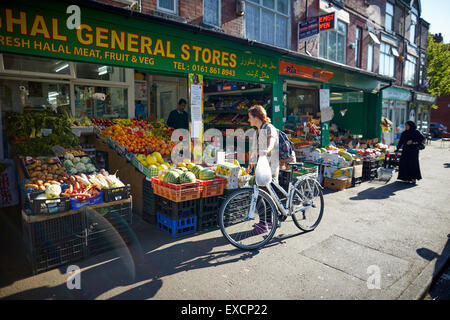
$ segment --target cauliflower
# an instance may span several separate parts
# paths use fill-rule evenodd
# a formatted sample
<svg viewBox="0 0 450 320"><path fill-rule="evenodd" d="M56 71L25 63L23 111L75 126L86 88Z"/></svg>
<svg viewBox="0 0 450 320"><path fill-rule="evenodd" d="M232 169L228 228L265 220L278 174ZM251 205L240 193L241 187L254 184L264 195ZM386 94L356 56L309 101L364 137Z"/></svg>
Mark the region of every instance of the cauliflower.
<svg viewBox="0 0 450 320"><path fill-rule="evenodd" d="M66 153L64 157L65 159L70 160L74 160L74 155L70 153Z"/></svg>
<svg viewBox="0 0 450 320"><path fill-rule="evenodd" d="M86 169L88 173L92 173L96 171L96 167L92 164L87 164L86 167Z"/></svg>
<svg viewBox="0 0 450 320"><path fill-rule="evenodd" d="M77 174L78 172L78 171L75 167L71 167L68 171L69 174Z"/></svg>
<svg viewBox="0 0 450 320"><path fill-rule="evenodd" d="M49 186L45 189L45 195L48 199L51 198L58 198L60 195L62 191L60 186L55 184L53 184Z"/></svg>
<svg viewBox="0 0 450 320"><path fill-rule="evenodd" d="M87 164L91 162L90 158L88 157L82 157L81 160L82 163Z"/></svg>
<svg viewBox="0 0 450 320"><path fill-rule="evenodd" d="M67 159L68 160L64 160L63 164L66 168L71 167L75 166L74 165L74 164L71 160Z"/></svg>
<svg viewBox="0 0 450 320"><path fill-rule="evenodd" d="M76 164L80 162L80 158L76 157L75 156L73 160L72 160L74 164Z"/></svg>
<svg viewBox="0 0 450 320"><path fill-rule="evenodd" d="M85 172L86 170L86 166L81 162L80 162L75 165L75 169L80 172Z"/></svg>

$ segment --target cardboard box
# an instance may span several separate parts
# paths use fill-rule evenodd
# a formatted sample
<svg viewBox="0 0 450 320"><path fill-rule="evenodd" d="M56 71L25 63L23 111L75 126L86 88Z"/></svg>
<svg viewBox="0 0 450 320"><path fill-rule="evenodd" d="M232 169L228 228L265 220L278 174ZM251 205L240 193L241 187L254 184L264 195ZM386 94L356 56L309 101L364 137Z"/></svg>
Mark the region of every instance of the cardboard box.
<svg viewBox="0 0 450 320"><path fill-rule="evenodd" d="M325 166L324 168L324 172L323 176L326 177L335 179L338 178L352 178L353 174L353 167L339 168L340 167L330 166Z"/></svg>
<svg viewBox="0 0 450 320"><path fill-rule="evenodd" d="M341 191L350 187L351 187L352 181L352 179L351 178L341 179L334 179L325 177L324 180L324 187L330 189L334 190Z"/></svg>
<svg viewBox="0 0 450 320"><path fill-rule="evenodd" d="M358 178L362 177L363 171L363 165L361 164L357 165L354 165L353 168L353 178Z"/></svg>

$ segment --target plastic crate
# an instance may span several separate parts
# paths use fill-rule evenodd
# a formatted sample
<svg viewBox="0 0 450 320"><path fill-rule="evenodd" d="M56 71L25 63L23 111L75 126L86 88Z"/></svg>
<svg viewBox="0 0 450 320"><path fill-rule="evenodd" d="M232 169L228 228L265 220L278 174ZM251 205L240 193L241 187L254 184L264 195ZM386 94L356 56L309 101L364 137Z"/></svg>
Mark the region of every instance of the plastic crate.
<svg viewBox="0 0 450 320"><path fill-rule="evenodd" d="M72 210L78 210L85 207L97 204L99 204L103 203L103 197L102 193L104 192L100 192L97 196L85 199L78 199L72 198L70 199L70 203Z"/></svg>
<svg viewBox="0 0 450 320"><path fill-rule="evenodd" d="M152 183L147 178L143 178L143 207L142 216L143 220L151 224L155 225L156 223L156 202L158 198L161 199L160 197L155 195L153 191Z"/></svg>
<svg viewBox="0 0 450 320"><path fill-rule="evenodd" d="M173 220L181 219L184 218L195 215L197 211L198 203L199 200L191 200L180 202L175 202L161 197L155 198L156 206L156 211L161 214Z"/></svg>
<svg viewBox="0 0 450 320"><path fill-rule="evenodd" d="M202 187L197 183L182 184L178 185L168 183L163 181L156 177L152 177L152 183L154 194L170 200L176 202L180 202L198 199L201 197Z"/></svg>
<svg viewBox="0 0 450 320"><path fill-rule="evenodd" d="M224 189L227 182L227 180L221 177L216 177L215 179L211 180L198 180L202 189L201 193L201 197L205 198L209 197L213 197L222 195L224 193Z"/></svg>
<svg viewBox="0 0 450 320"><path fill-rule="evenodd" d="M26 210L27 215L47 215L66 212L70 210L71 206L70 197L62 197L50 199L45 199L39 200L35 198L46 191L41 192L36 192L25 194L26 198L25 204L29 206Z"/></svg>
<svg viewBox="0 0 450 320"><path fill-rule="evenodd" d="M358 177L358 178L353 177L352 180L352 187L358 186L359 185L363 182L363 178L362 177Z"/></svg>
<svg viewBox="0 0 450 320"><path fill-rule="evenodd" d="M218 197L209 197L205 198L200 198L199 203L197 214L198 219L197 220L197 230L200 231L215 229L219 227L218 215L218 211L224 198Z"/></svg>
<svg viewBox="0 0 450 320"><path fill-rule="evenodd" d="M130 185L126 185L122 187L113 188L109 189L104 189L102 190L103 196L103 202L109 202L122 200L129 199L130 197L131 191L131 187Z"/></svg>
<svg viewBox="0 0 450 320"><path fill-rule="evenodd" d="M130 243L134 237L131 229L132 219L132 206L130 201L126 203L118 204L100 208L92 209L87 208L86 212L87 230L87 239L86 244L88 257L114 249L122 247Z"/></svg>
<svg viewBox="0 0 450 320"><path fill-rule="evenodd" d="M185 218L177 220L173 220L157 212L157 228L162 231L169 235L173 238L176 238L184 236L195 233L197 230L197 217L195 216Z"/></svg>

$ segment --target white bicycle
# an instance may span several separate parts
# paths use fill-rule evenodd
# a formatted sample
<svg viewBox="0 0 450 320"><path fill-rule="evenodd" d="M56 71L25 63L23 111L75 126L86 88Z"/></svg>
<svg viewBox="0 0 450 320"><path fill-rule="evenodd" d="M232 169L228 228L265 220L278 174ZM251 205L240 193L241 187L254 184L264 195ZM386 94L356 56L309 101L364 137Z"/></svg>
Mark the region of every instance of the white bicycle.
<svg viewBox="0 0 450 320"><path fill-rule="evenodd" d="M234 246L243 250L253 250L261 247L268 243L274 235L277 227L290 216L297 227L304 231L313 231L321 221L324 210L323 188L312 174L306 174L290 181L287 191L274 181L266 187L260 187L256 185L239 189L229 194L222 204L219 213L219 224L224 237ZM291 177L298 167L303 167L303 163L291 163ZM281 196L281 200L274 188L278 189Z"/></svg>

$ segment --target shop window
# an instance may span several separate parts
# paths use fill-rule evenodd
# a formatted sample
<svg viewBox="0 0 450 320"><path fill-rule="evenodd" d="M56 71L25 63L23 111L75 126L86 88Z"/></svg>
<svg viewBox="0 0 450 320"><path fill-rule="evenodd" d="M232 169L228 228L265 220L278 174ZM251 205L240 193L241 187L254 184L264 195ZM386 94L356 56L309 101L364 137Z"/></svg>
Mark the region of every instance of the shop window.
<svg viewBox="0 0 450 320"><path fill-rule="evenodd" d="M392 31L393 27L394 7L392 3L386 2L385 22L385 29L389 31Z"/></svg>
<svg viewBox="0 0 450 320"><path fill-rule="evenodd" d="M288 48L289 38L289 0L248 0L246 4L245 23L246 27L246 37L249 39L284 48Z"/></svg>
<svg viewBox="0 0 450 320"><path fill-rule="evenodd" d="M32 57L15 55L3 54L3 62L5 71L19 71L26 72L45 73L55 75L70 75L71 72L70 67L70 63L66 61L49 59Z"/></svg>
<svg viewBox="0 0 450 320"><path fill-rule="evenodd" d="M90 118L92 117L105 118L128 118L128 99L127 95L128 93L127 89L121 88L102 87L92 86L87 86L75 85L75 117L81 117L86 116ZM95 93L100 93L104 94L105 99L103 100L100 95L96 95Z"/></svg>
<svg viewBox="0 0 450 320"><path fill-rule="evenodd" d="M319 54L320 57L325 59L345 64L346 56L346 43L347 29L347 25L341 21L338 20L337 26L337 30L328 31L320 33Z"/></svg>
<svg viewBox="0 0 450 320"><path fill-rule="evenodd" d="M417 58L411 55L407 55L407 59L405 63L405 84L410 86L414 86L415 84L416 67L417 63Z"/></svg>
<svg viewBox="0 0 450 320"><path fill-rule="evenodd" d="M381 42L380 49L380 67L379 65L380 70L380 74L387 76L394 77L395 63L394 56L392 52L392 46L384 42Z"/></svg>
<svg viewBox="0 0 450 320"><path fill-rule="evenodd" d="M82 79L88 79L108 81L119 82L125 82L125 68L108 66L102 65L94 64L76 63L76 74L77 78Z"/></svg>
<svg viewBox="0 0 450 320"><path fill-rule="evenodd" d="M422 87L425 83L425 78L424 80L426 73L426 54L422 53L420 59L420 65L419 78L420 84Z"/></svg>
<svg viewBox="0 0 450 320"><path fill-rule="evenodd" d="M0 100L2 108L2 111L7 111L22 112L26 110L38 110L49 109L56 110L59 108L64 108L68 112L70 112L70 93L69 84L18 80L0 80Z"/></svg>
<svg viewBox="0 0 450 320"><path fill-rule="evenodd" d="M212 26L221 27L221 0L204 0L203 3L203 21L204 23Z"/></svg>
<svg viewBox="0 0 450 320"><path fill-rule="evenodd" d="M306 114L312 115L318 112L318 97L317 90L313 89L304 89L292 87L288 87L287 106L287 115L290 116L308 115Z"/></svg>
<svg viewBox="0 0 450 320"><path fill-rule="evenodd" d="M157 3L157 9L160 10L169 12L175 14L177 14L177 0L158 0Z"/></svg>

